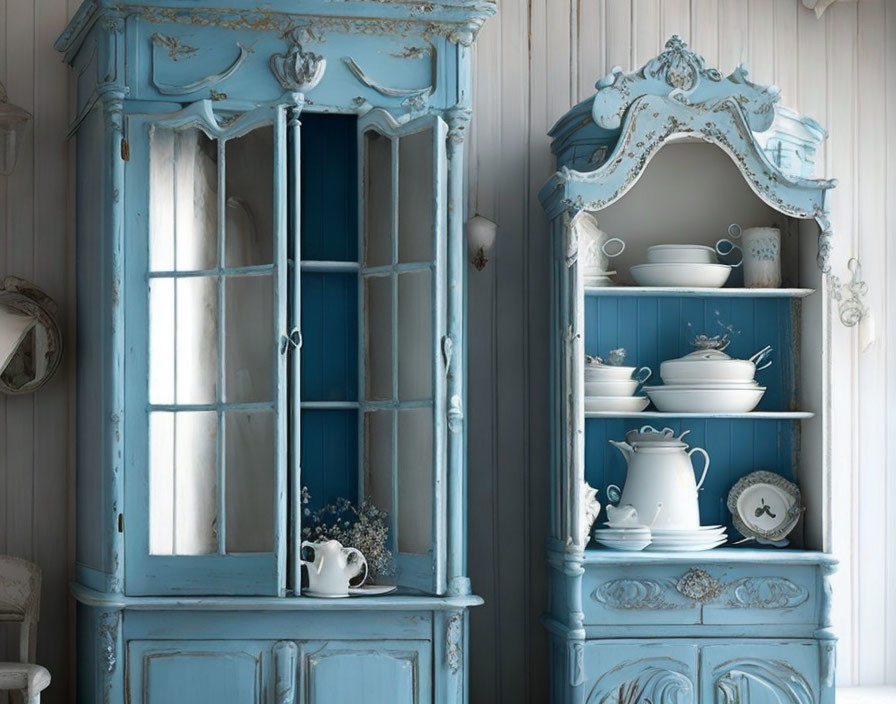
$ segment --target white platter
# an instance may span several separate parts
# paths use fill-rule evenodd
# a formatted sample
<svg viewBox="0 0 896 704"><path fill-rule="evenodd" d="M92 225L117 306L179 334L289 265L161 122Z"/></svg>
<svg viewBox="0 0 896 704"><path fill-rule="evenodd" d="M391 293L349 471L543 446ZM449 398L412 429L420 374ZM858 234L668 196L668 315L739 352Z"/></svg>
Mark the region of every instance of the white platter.
<svg viewBox="0 0 896 704"><path fill-rule="evenodd" d="M660 542L651 542L646 549L651 551L666 552L680 552L703 551L712 549L721 546L727 542L727 538L723 538L712 542L696 543L685 545L667 544Z"/></svg>
<svg viewBox="0 0 896 704"><path fill-rule="evenodd" d="M397 590L397 586L393 585L366 585L355 588L349 587L349 596L377 596L387 594Z"/></svg>
<svg viewBox="0 0 896 704"><path fill-rule="evenodd" d="M652 534L661 539L671 539L680 538L686 540L694 538L712 538L724 534L726 530L725 526L708 526L695 529L652 528Z"/></svg>
<svg viewBox="0 0 896 704"><path fill-rule="evenodd" d="M639 412L645 409L649 403L649 399L642 396L620 396L614 397L608 396L606 397L586 397L584 400L586 412L621 412L626 413Z"/></svg>
<svg viewBox="0 0 896 704"><path fill-rule="evenodd" d="M741 388L698 388L675 384L675 385L645 387L644 390L660 412L713 413L746 413L755 409L765 392L766 387Z"/></svg>
<svg viewBox="0 0 896 704"><path fill-rule="evenodd" d="M696 287L719 288L725 284L731 272L731 267L727 265L707 263L650 263L632 266L629 271L636 283L641 286L682 287Z"/></svg>
<svg viewBox="0 0 896 704"><path fill-rule="evenodd" d="M629 540L616 540L595 538L595 541L613 550L628 551L639 551L643 550L651 544L650 539L644 539L639 541Z"/></svg>

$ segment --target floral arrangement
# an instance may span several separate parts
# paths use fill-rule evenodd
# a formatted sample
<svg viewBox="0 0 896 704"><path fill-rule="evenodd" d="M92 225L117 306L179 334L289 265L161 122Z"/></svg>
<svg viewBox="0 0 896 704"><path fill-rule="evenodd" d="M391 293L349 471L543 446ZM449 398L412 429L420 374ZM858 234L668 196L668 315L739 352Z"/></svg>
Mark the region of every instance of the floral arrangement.
<svg viewBox="0 0 896 704"><path fill-rule="evenodd" d="M330 539L337 540L345 547L353 547L360 551L367 560L370 577L368 581L373 582L378 577L388 577L396 574L396 566L394 556L388 547L389 529L388 512L378 508L368 499L357 505L341 497L313 512L308 506L311 497L307 487L302 487L301 498L303 506L303 518L302 539L316 542Z"/></svg>

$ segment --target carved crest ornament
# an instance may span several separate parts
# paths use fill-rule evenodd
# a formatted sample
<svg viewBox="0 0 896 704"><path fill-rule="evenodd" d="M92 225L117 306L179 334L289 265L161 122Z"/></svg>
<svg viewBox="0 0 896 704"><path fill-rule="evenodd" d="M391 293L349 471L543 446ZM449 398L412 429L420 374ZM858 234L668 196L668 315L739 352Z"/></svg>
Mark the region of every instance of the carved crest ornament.
<svg viewBox="0 0 896 704"><path fill-rule="evenodd" d="M295 28L288 33L287 39L292 45L285 54L274 54L270 60L271 71L285 90L296 92L306 92L314 88L323 77L326 67L326 59L322 56L310 51L304 51L301 42L301 29Z"/></svg>

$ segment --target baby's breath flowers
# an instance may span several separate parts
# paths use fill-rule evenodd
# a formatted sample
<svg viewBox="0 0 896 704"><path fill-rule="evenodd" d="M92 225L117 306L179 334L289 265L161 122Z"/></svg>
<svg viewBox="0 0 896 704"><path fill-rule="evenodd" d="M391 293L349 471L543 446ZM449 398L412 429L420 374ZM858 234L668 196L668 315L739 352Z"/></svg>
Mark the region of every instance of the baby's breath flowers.
<svg viewBox="0 0 896 704"><path fill-rule="evenodd" d="M310 492L304 486L301 493L303 507L303 521L302 536L304 540L319 541L331 539L338 540L343 546L357 548L367 560L370 577L368 581L373 583L377 577L393 576L396 572L395 558L388 547L389 537L389 529L388 512L378 508L367 498L358 506L346 499L341 497L315 511L307 507L310 502Z"/></svg>

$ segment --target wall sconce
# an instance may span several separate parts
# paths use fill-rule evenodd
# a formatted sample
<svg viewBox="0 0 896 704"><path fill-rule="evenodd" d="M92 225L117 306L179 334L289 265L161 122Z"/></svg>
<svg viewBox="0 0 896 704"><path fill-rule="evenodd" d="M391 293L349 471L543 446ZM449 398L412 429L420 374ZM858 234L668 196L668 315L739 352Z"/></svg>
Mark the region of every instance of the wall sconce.
<svg viewBox="0 0 896 704"><path fill-rule="evenodd" d="M11 173L15 165L21 146L26 125L31 118L31 114L22 108L7 102L7 95L5 87L0 82L0 173L7 175Z"/></svg>
<svg viewBox="0 0 896 704"><path fill-rule="evenodd" d="M487 255L490 253L495 241L498 225L494 222L478 214L469 219L466 223L468 244L468 254L471 262L476 269L480 271L484 268L488 261Z"/></svg>

